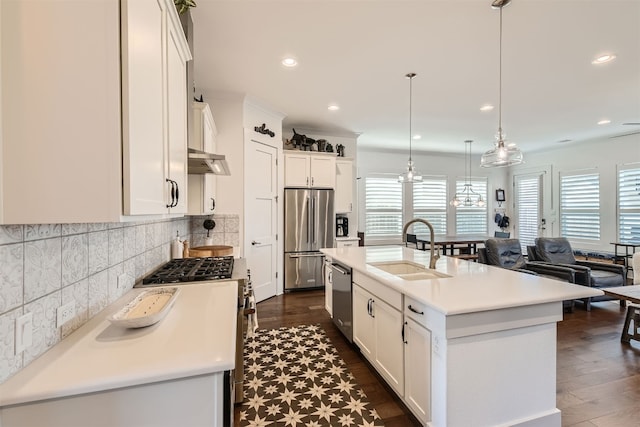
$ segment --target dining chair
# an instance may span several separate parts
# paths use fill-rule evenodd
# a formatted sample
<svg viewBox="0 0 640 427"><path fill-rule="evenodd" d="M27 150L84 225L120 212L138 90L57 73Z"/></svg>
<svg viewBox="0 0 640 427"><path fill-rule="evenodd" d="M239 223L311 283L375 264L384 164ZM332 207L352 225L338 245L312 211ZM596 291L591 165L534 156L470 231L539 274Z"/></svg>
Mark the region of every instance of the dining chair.
<svg viewBox="0 0 640 427"><path fill-rule="evenodd" d="M407 233L406 235L406 239L405 246L409 246L409 244L413 244L417 250L418 248L417 234L411 234Z"/></svg>

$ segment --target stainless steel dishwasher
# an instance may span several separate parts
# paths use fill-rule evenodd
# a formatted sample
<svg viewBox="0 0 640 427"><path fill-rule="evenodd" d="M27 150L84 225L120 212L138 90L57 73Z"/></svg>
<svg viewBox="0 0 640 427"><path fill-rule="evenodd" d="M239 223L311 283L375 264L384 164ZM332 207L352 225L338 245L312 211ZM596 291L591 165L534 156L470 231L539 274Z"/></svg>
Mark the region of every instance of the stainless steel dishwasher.
<svg viewBox="0 0 640 427"><path fill-rule="evenodd" d="M334 262L332 264L332 285L333 283L332 296L333 321L340 330L350 342L353 342L353 326L352 303L352 269Z"/></svg>

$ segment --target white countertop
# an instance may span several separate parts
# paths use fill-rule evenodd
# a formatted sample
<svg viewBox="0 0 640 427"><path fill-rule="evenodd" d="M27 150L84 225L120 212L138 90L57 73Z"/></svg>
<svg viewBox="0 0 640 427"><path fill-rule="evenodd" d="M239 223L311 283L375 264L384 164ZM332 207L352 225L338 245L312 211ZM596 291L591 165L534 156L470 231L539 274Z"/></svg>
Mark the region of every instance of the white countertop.
<svg viewBox="0 0 640 427"><path fill-rule="evenodd" d="M446 315L452 315L522 306L603 295L601 290L545 278L529 274L511 271L497 267L443 256L436 262L436 270L454 277L411 281L403 279L374 267L370 263L390 261L410 261L429 267L430 253L401 246L366 246L362 247L327 248L320 250L335 262L339 262L429 306Z"/></svg>
<svg viewBox="0 0 640 427"><path fill-rule="evenodd" d="M208 282L178 286L180 293L169 313L159 322L149 327L137 329L127 329L114 326L106 319L125 305L144 289L133 289L0 386L0 407L15 404L125 387L229 370L234 368L238 283L234 281Z"/></svg>

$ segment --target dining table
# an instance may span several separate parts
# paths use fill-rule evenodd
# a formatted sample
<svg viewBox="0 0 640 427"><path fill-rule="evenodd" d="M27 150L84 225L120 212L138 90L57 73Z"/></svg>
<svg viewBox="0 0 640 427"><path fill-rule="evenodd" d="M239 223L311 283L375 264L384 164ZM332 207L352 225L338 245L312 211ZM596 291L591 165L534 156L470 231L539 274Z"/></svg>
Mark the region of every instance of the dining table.
<svg viewBox="0 0 640 427"><path fill-rule="evenodd" d="M440 247L442 251L442 255L457 256L473 259L477 259L477 251L478 245L483 245L486 240L491 237L487 235L473 235L470 234L466 235L434 235L434 245ZM421 250L427 250L430 243L430 235L417 235L417 247ZM456 254L456 250L459 252Z"/></svg>

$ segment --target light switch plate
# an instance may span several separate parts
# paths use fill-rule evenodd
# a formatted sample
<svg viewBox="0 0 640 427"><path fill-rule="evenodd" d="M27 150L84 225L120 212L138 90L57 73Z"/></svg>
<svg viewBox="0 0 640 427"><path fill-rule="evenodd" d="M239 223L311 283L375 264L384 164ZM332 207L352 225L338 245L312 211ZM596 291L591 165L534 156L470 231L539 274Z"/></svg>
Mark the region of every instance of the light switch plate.
<svg viewBox="0 0 640 427"><path fill-rule="evenodd" d="M30 312L16 319L15 324L15 354L17 355L23 352L24 350L32 345L33 335L33 314Z"/></svg>

